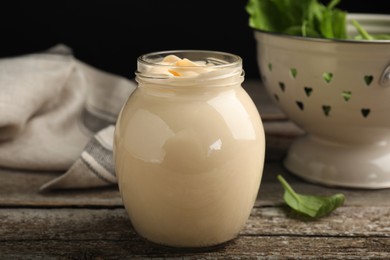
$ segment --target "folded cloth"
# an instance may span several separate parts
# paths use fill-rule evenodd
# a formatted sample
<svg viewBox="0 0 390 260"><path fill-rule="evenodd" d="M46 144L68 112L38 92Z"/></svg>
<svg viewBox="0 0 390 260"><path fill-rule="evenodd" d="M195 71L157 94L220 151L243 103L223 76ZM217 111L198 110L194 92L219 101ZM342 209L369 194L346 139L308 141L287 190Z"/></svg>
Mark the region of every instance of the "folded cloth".
<svg viewBox="0 0 390 260"><path fill-rule="evenodd" d="M71 49L63 45L59 45L44 52L0 59L0 167L28 170L43 171L60 171L65 173L40 187L44 190L67 188L77 188L98 187L115 184L116 180L112 157L112 142L114 125L120 110L130 94L135 90L136 84L132 80L100 70L80 61L73 56Z"/></svg>
<svg viewBox="0 0 390 260"><path fill-rule="evenodd" d="M117 182L113 160L113 142L114 126L110 125L99 131L89 142L88 142L77 161L62 175L41 186L39 190L44 191L57 189L76 188L81 188L100 187L110 185L115 185Z"/></svg>

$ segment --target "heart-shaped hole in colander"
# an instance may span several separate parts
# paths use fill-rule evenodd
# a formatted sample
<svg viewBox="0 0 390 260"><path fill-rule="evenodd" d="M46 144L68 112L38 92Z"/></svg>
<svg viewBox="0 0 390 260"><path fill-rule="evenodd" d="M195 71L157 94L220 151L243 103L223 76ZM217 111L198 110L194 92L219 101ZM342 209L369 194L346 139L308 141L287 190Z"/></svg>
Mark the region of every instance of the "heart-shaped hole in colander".
<svg viewBox="0 0 390 260"><path fill-rule="evenodd" d="M331 110L331 106L327 105L323 105L322 108L323 111L325 116L329 116L329 114Z"/></svg>
<svg viewBox="0 0 390 260"><path fill-rule="evenodd" d="M296 103L299 108L299 109L303 111L304 109L304 103L300 101L296 101Z"/></svg>
<svg viewBox="0 0 390 260"><path fill-rule="evenodd" d="M294 77L294 80L297 76L298 72L296 68L291 68L290 71L290 73L293 79Z"/></svg>
<svg viewBox="0 0 390 260"><path fill-rule="evenodd" d="M304 90L307 97L308 97L312 94L313 90L313 88L309 87L305 86L307 87L304 87Z"/></svg>
<svg viewBox="0 0 390 260"><path fill-rule="evenodd" d="M363 108L362 107L361 112L364 118L365 117L366 118L370 113L370 109L368 108Z"/></svg>
<svg viewBox="0 0 390 260"><path fill-rule="evenodd" d="M330 83L332 81L333 77L333 73L329 72L325 72L324 74L323 72L323 78L326 83Z"/></svg>
<svg viewBox="0 0 390 260"><path fill-rule="evenodd" d="M268 63L268 70L271 71L272 71L272 63Z"/></svg>
<svg viewBox="0 0 390 260"><path fill-rule="evenodd" d="M365 75L364 77L364 81L368 87L370 84L371 84L374 78L372 75Z"/></svg>
<svg viewBox="0 0 390 260"><path fill-rule="evenodd" d="M352 92L350 91L343 91L342 90L341 95L346 102L347 102L351 99L352 95Z"/></svg>
<svg viewBox="0 0 390 260"><path fill-rule="evenodd" d="M283 82L279 82L279 86L282 91L284 92L285 90L285 84Z"/></svg>

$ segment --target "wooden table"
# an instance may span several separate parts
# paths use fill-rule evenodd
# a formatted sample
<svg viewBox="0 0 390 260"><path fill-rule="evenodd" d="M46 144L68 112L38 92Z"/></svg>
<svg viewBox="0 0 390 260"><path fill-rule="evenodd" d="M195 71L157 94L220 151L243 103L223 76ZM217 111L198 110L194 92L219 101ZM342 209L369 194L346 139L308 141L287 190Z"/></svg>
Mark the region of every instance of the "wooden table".
<svg viewBox="0 0 390 260"><path fill-rule="evenodd" d="M290 259L390 259L390 189L374 190L338 189L324 187L308 183L286 172L282 165L282 160L292 140L304 132L289 121L273 103L258 80L247 80L244 85L254 100L262 116L266 133L267 147L266 160L261 189L249 220L237 239L223 247L212 251L195 253L181 252L153 246L138 237L131 225L123 206L116 186L102 189L62 191L47 193L38 193L39 186L61 173L15 171L4 169L0 169L0 259L128 259L139 258L214 259L251 259L255 258ZM299 193L327 195L342 191L346 197L346 203L329 216L318 220L305 220L292 213L282 200L283 189L276 179L276 174L282 174Z"/></svg>

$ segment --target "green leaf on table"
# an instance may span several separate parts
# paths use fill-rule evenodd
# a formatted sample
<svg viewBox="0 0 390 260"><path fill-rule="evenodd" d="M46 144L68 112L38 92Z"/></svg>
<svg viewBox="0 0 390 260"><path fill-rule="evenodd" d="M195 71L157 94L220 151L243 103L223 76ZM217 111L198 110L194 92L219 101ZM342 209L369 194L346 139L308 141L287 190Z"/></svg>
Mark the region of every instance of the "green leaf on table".
<svg viewBox="0 0 390 260"><path fill-rule="evenodd" d="M313 218L320 218L328 215L338 207L343 205L345 200L345 196L343 194L339 193L329 196L305 195L300 194L296 193L293 189L281 175L276 176L280 182L285 190L283 198L289 207L298 212Z"/></svg>

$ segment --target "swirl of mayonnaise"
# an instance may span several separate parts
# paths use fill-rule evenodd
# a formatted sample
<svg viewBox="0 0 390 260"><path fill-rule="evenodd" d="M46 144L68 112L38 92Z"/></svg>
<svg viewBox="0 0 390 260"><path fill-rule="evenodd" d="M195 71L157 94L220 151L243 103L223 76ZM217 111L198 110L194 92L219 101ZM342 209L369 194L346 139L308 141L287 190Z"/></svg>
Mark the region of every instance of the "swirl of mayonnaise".
<svg viewBox="0 0 390 260"><path fill-rule="evenodd" d="M164 66L157 66L153 67L153 73L158 74L163 74L176 77L194 77L199 76L199 74L205 73L210 71L210 67L214 66L214 64L203 61L192 61L186 58L182 59L175 55L168 55L161 61L155 64L160 65Z"/></svg>

